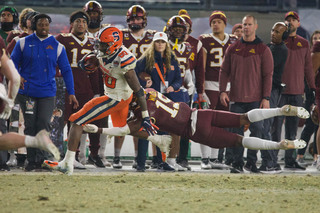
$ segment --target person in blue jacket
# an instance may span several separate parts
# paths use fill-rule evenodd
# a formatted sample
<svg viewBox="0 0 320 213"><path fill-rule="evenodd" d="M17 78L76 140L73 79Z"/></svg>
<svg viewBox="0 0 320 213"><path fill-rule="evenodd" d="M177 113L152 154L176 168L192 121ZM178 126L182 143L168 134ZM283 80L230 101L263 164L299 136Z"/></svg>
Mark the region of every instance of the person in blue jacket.
<svg viewBox="0 0 320 213"><path fill-rule="evenodd" d="M28 36L20 39L13 50L11 57L21 77L21 83L17 98L23 113L25 125L25 129L24 134L34 136L43 129L50 131L50 121L55 107L56 85L55 78L57 65L58 65L64 80L69 95L69 102L74 103L73 107L78 108L78 102L75 96L72 71L68 60L64 46L57 41L53 36L49 34L51 19L47 14L37 14L32 21L32 29L36 32ZM24 170L31 171L40 168L43 160L47 158L46 153L38 149L27 148L27 157L28 163Z"/></svg>
<svg viewBox="0 0 320 213"><path fill-rule="evenodd" d="M169 45L167 35L162 32L157 32L154 36L152 42L149 47L137 62L135 70L139 80L142 87L147 88L152 88L156 90L169 97L175 96L175 91L179 90L182 84L181 72L179 67L179 63L176 57L172 51ZM148 140L139 139L138 147L137 164L137 171L145 171L145 167L146 155L148 148ZM173 171L174 169L166 163L162 162L160 150L157 148L158 157L156 158L157 162L155 162L160 164L158 168L159 169L167 171Z"/></svg>

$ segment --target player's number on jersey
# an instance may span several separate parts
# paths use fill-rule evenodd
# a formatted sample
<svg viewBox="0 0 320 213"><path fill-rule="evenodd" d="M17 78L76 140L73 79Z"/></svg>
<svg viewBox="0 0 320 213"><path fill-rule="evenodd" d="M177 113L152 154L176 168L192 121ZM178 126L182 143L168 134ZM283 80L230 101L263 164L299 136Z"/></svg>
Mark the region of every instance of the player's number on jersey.
<svg viewBox="0 0 320 213"><path fill-rule="evenodd" d="M78 57L78 48L73 48L71 51L73 55L72 56L72 64L71 62L70 66L75 68L78 67L78 63L77 65L78 60L77 55ZM83 56L91 52L93 50L86 49L82 49L80 53L83 55L81 56Z"/></svg>
<svg viewBox="0 0 320 213"><path fill-rule="evenodd" d="M108 75L105 75L105 85L109 88L110 88L114 89L116 85L116 80L118 80Z"/></svg>
<svg viewBox="0 0 320 213"><path fill-rule="evenodd" d="M182 57L177 57L177 59L179 63L179 67L181 71L181 76L182 78L185 77L186 68L187 60L186 58Z"/></svg>
<svg viewBox="0 0 320 213"><path fill-rule="evenodd" d="M215 60L213 61L211 61L210 66L213 67L221 67L223 59L223 49L221 48L213 48L210 50L210 54L214 56Z"/></svg>
<svg viewBox="0 0 320 213"><path fill-rule="evenodd" d="M137 44L133 44L127 49L131 50L129 51L134 54L137 58L139 57L138 53L138 49L140 53L140 56L144 53L149 46L151 44L143 44L139 45Z"/></svg>
<svg viewBox="0 0 320 213"><path fill-rule="evenodd" d="M173 106L173 108L171 108L168 106L164 104L167 103L171 102L171 100L164 96L160 93L158 93L158 96L159 100L156 100L155 104L157 108L161 107L164 110L170 114L172 118L175 118L177 114L179 109L179 105L178 103L174 103Z"/></svg>

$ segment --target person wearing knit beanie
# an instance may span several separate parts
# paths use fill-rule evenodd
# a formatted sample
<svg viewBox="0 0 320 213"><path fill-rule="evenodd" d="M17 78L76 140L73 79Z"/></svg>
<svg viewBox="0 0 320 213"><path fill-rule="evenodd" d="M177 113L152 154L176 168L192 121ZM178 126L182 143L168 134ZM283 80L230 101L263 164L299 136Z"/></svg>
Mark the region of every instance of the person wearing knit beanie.
<svg viewBox="0 0 320 213"><path fill-rule="evenodd" d="M239 40L240 39L241 39L243 35L243 27L241 23L238 23L234 25L232 29L232 34L237 36Z"/></svg>

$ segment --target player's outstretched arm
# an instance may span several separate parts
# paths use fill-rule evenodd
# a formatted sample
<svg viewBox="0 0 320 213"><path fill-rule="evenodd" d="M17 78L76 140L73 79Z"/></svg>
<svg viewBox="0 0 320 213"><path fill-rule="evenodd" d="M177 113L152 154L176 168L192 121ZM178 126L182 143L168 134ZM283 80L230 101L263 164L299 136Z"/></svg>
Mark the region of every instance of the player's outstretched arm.
<svg viewBox="0 0 320 213"><path fill-rule="evenodd" d="M134 92L137 98L139 104L141 108L142 119L142 125L149 135L153 135L157 132L156 131L153 127L150 120L149 115L147 108L146 99L145 101L144 91L141 86L136 75L135 71L133 70L134 69L130 70L124 75L129 85Z"/></svg>

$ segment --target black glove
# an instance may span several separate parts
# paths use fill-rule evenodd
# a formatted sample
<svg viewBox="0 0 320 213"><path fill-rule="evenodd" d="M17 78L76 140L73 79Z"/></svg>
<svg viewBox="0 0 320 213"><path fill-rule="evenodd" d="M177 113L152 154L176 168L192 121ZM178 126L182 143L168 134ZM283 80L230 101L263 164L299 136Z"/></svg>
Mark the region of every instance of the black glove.
<svg viewBox="0 0 320 213"><path fill-rule="evenodd" d="M146 130L149 135L153 135L157 133L157 132L152 125L149 117L145 117L144 119L143 117L142 123L143 124L141 124L144 129Z"/></svg>

